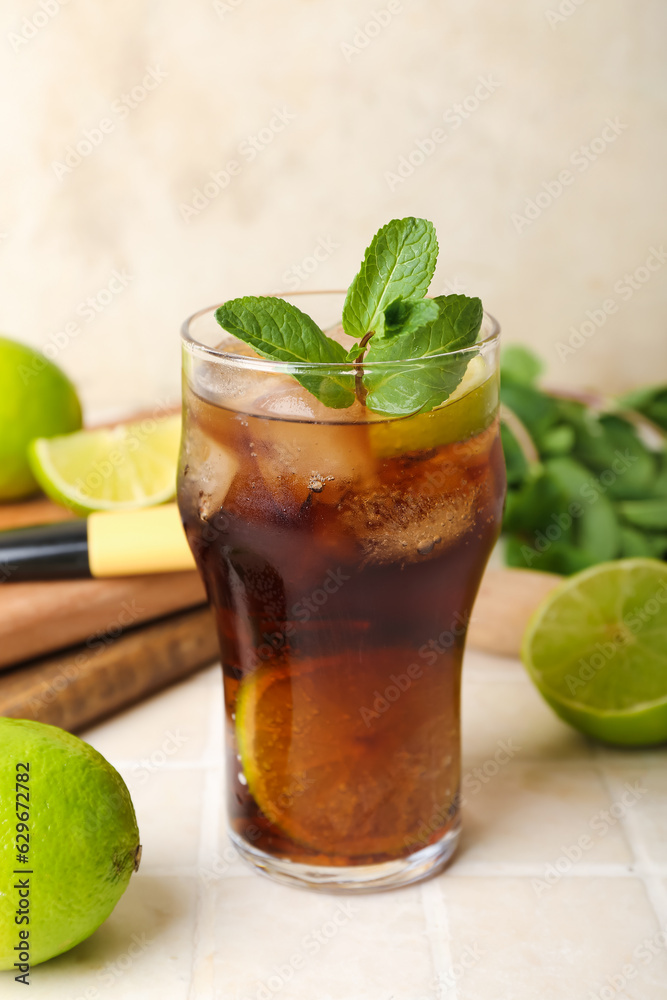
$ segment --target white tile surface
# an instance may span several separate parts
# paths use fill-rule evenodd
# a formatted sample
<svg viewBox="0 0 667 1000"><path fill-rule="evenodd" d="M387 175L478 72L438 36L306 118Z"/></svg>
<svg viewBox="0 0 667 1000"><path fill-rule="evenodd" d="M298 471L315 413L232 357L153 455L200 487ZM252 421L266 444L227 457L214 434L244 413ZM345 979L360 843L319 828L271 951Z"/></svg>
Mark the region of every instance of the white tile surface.
<svg viewBox="0 0 667 1000"><path fill-rule="evenodd" d="M188 1000L194 947L195 913L197 886L193 878L161 877L134 878L111 916L93 936L65 954L32 970L30 996L45 1000L161 1000ZM18 988L7 973L0 973L0 997L13 997Z"/></svg>
<svg viewBox="0 0 667 1000"><path fill-rule="evenodd" d="M222 756L221 673L215 667L84 734L120 769L132 792L144 847L141 870L104 927L70 953L33 969L33 996L61 1000L321 1000L667 1000L667 880L667 753L660 749L634 752L603 749L577 736L548 711L518 663L470 651L464 671L464 833L460 853L446 873L426 884L390 893L357 897L318 895L273 884L240 864L225 835ZM0 974L0 998L11 997L14 984L8 974ZM165 745L169 733L181 737ZM628 799L628 787L640 790Z"/></svg>

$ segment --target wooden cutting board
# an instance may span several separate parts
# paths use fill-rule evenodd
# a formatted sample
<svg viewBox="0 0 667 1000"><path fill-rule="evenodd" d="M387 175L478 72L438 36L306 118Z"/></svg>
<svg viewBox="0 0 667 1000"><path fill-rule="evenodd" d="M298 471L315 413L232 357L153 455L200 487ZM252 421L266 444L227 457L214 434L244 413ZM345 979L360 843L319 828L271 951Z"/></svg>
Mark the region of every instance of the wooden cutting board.
<svg viewBox="0 0 667 1000"><path fill-rule="evenodd" d="M93 649L79 646L53 656L31 662L0 674L0 715L33 720L59 726L71 732L76 732L160 690L219 658L217 638L211 611L205 607L179 613L133 630L110 643Z"/></svg>
<svg viewBox="0 0 667 1000"><path fill-rule="evenodd" d="M546 596L564 579L560 576L526 569L502 568L487 568L474 606L468 634L468 646L499 655L518 657L521 643L529 618Z"/></svg>

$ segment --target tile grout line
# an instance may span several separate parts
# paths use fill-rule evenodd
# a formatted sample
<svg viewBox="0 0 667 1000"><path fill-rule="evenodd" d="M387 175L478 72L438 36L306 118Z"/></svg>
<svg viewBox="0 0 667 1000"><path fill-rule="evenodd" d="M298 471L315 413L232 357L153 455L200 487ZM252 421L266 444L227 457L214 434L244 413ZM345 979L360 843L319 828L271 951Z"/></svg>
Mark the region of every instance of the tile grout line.
<svg viewBox="0 0 667 1000"><path fill-rule="evenodd" d="M421 901L425 917L427 934L435 976L437 1000L458 1000L458 990L452 975L453 965L451 950L451 936L448 912L441 885L438 879L433 879L423 883L421 887Z"/></svg>
<svg viewBox="0 0 667 1000"><path fill-rule="evenodd" d="M501 878L530 879L543 877L545 862L461 862L447 870L447 881L459 878ZM579 862L575 869L562 875L562 879L593 878L633 878L640 877L667 878L667 863L651 863L644 865L637 861L624 864L615 862L601 863L592 862L586 863ZM196 878L201 869L190 866L148 867L142 866L142 872L147 876L165 878L173 877L184 878ZM237 875L226 871L226 877L241 878L256 877L249 867L239 865Z"/></svg>
<svg viewBox="0 0 667 1000"><path fill-rule="evenodd" d="M629 809L619 821L632 852L635 863L635 872L643 881L650 904L655 914L659 929L667 930L667 891L659 882L662 867L654 864L645 846L642 834L633 815L633 810ZM612 802L617 800L621 793L618 780L606 767L604 751L597 749L596 760L603 783Z"/></svg>
<svg viewBox="0 0 667 1000"><path fill-rule="evenodd" d="M488 877L509 878L544 878L544 866L552 859L546 859L541 862L468 862L462 861L448 870L448 878ZM585 862L579 861L573 869L561 875L562 879L611 877L626 878L639 876L667 877L667 864L657 865L650 863L645 865L635 861L626 863L614 862Z"/></svg>
<svg viewBox="0 0 667 1000"><path fill-rule="evenodd" d="M214 964L213 957L215 952L214 913L214 897L202 875L213 858L217 856L220 816L222 805L222 780L224 744L224 701L222 697L222 675L220 671L219 678L218 697L211 698L208 723L208 735L201 762L217 761L219 766L206 765L200 821L201 827L198 858L196 903L191 973L187 1000L214 1000Z"/></svg>

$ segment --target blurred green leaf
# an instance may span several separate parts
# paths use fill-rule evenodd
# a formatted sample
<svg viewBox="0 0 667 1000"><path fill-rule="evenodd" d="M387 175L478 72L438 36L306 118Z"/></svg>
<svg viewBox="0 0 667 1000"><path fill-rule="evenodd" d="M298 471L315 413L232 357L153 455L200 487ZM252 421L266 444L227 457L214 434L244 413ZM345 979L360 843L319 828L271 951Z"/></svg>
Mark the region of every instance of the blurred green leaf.
<svg viewBox="0 0 667 1000"><path fill-rule="evenodd" d="M560 489L562 498L561 521L566 524L565 512L573 523L576 544L592 559L591 564L612 559L617 555L620 546L619 525L613 506L596 479L585 466L575 460L563 456L546 460L545 469Z"/></svg>
<svg viewBox="0 0 667 1000"><path fill-rule="evenodd" d="M655 558L667 558L667 534L662 534L650 533L646 536L651 548L651 555Z"/></svg>
<svg viewBox="0 0 667 1000"><path fill-rule="evenodd" d="M547 431L542 435L541 446L544 453L548 455L557 455L568 454L572 451L575 441L575 430L570 424L561 424Z"/></svg>
<svg viewBox="0 0 667 1000"><path fill-rule="evenodd" d="M501 379L500 397L503 404L509 408L519 419L524 425L539 448L542 436L559 421L559 410L555 401L538 390L529 386Z"/></svg>
<svg viewBox="0 0 667 1000"><path fill-rule="evenodd" d="M587 568L594 564L589 555L563 540L552 543L544 552L535 551L519 538L511 536L506 539L505 560L509 566L520 568L527 568L564 575L569 575Z"/></svg>
<svg viewBox="0 0 667 1000"><path fill-rule="evenodd" d="M667 529L667 498L657 498L659 499L636 500L625 501L618 504L619 511L624 520L635 527L658 531Z"/></svg>
<svg viewBox="0 0 667 1000"><path fill-rule="evenodd" d="M507 482L509 487L515 486L522 482L527 472L529 465L528 461L514 434L504 422L501 422L500 432L502 445L505 458L507 477Z"/></svg>
<svg viewBox="0 0 667 1000"><path fill-rule="evenodd" d="M510 491L507 497L504 521L505 530L511 533L517 532L528 534L536 531L548 523L552 512L559 510L561 503L561 492L550 476L546 475L542 469L531 469L525 481L519 489Z"/></svg>
<svg viewBox="0 0 667 1000"><path fill-rule="evenodd" d="M621 543L620 556L624 558L645 557L649 558L654 556L654 551L650 539L642 532L634 528L622 526L619 528Z"/></svg>
<svg viewBox="0 0 667 1000"><path fill-rule="evenodd" d="M511 344L504 347L501 352L500 365L501 379L508 379L526 385L533 385L544 370L544 365L540 358L528 348L522 345Z"/></svg>
<svg viewBox="0 0 667 1000"><path fill-rule="evenodd" d="M652 386L635 390L620 397L619 401L620 405L641 413L663 429L667 431L667 386Z"/></svg>
<svg viewBox="0 0 667 1000"><path fill-rule="evenodd" d="M518 440L508 427L501 430L508 468L508 495L503 530L506 542L505 557L507 564L568 574L603 561L625 556L667 558L667 447L660 450L647 445L635 423L616 411L601 413L581 401L542 392L536 384L540 369L532 353L513 345L502 359L501 399L526 428L536 447L541 465L530 465L522 454ZM667 429L667 386L654 386L625 395L619 402Z"/></svg>
<svg viewBox="0 0 667 1000"><path fill-rule="evenodd" d="M639 438L633 424L622 418L609 414L598 417L591 415L578 426L573 454L597 473L601 483L614 499L632 499L646 496L655 478L656 470L655 457Z"/></svg>

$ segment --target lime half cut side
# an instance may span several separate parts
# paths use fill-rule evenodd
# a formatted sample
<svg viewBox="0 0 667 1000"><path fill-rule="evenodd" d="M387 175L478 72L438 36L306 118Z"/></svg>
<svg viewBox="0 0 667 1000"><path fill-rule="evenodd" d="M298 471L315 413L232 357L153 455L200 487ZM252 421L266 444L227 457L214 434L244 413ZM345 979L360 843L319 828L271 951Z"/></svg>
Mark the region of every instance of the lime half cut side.
<svg viewBox="0 0 667 1000"><path fill-rule="evenodd" d="M51 438L37 438L29 446L29 459L33 474L46 494L54 500L82 515L105 510L126 510L160 504L173 498L176 490L176 474L181 428L180 414L159 419L149 419L108 428L83 431Z"/></svg>
<svg viewBox="0 0 667 1000"><path fill-rule="evenodd" d="M582 732L611 744L639 746L667 742L667 564L657 560L639 558L603 563L572 576L550 593L531 618L522 645L522 660L542 695L560 717Z"/></svg>

